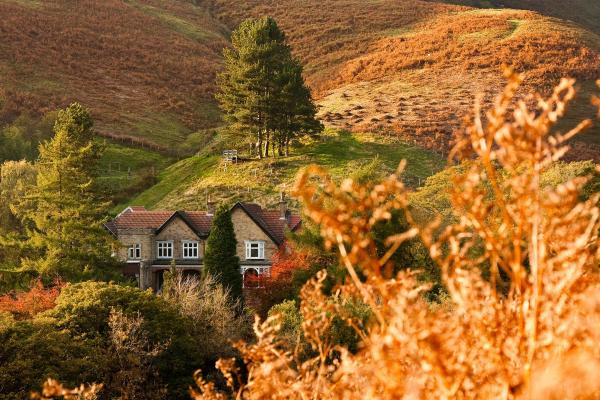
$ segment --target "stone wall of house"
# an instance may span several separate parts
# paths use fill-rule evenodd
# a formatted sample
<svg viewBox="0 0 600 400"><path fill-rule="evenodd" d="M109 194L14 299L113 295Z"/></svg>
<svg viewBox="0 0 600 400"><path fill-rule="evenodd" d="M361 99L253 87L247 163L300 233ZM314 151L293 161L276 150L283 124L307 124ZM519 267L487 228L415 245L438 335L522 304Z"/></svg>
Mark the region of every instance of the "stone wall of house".
<svg viewBox="0 0 600 400"><path fill-rule="evenodd" d="M199 257L203 259L204 251L203 240L197 236L195 232L182 220L179 218L175 218L158 234L157 234L155 239L156 241L167 240L173 241L173 253L175 259L183 259L183 240L198 241L199 243ZM153 259L156 259L156 244L153 250Z"/></svg>
<svg viewBox="0 0 600 400"><path fill-rule="evenodd" d="M237 254L239 257L241 262L243 263L245 259L245 240L251 241L258 240L265 242L265 260L270 261L273 256L277 251L278 247L266 233L250 218L246 212L239 208L236 208L231 215L237 242Z"/></svg>
<svg viewBox="0 0 600 400"><path fill-rule="evenodd" d="M121 244L118 249L117 254L118 259L122 261L127 261L127 255L128 247L137 243L141 244L141 258L145 260L153 259L154 255L154 249L153 230L149 229L128 229L119 231L119 240Z"/></svg>

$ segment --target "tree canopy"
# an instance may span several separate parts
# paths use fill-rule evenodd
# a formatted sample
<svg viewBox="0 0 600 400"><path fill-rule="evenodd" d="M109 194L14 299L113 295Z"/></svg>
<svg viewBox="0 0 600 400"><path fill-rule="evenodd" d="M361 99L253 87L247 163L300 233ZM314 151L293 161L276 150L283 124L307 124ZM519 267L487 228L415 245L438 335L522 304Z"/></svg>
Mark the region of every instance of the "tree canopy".
<svg viewBox="0 0 600 400"><path fill-rule="evenodd" d="M276 148L280 155L288 154L290 141L298 135L319 133L323 126L315 119L316 109L302 75L302 64L292 56L290 47L286 43L284 34L271 17L264 18L244 20L232 34L232 48L224 49L225 69L218 77L219 92L216 96L225 115L225 119L231 130L242 136L244 140L255 148L259 158L273 156Z"/></svg>
<svg viewBox="0 0 600 400"><path fill-rule="evenodd" d="M204 272L214 277L217 282L230 291L232 298L242 300L242 283L243 279L240 270L240 262L236 252L237 242L231 217L230 210L224 206L219 208L215 214L209 236L206 242L206 248L204 258Z"/></svg>
<svg viewBox="0 0 600 400"><path fill-rule="evenodd" d="M26 227L25 242L26 251L22 251L22 269L35 271L42 276L59 275L68 280L90 278L112 273L114 262L111 256L111 240L102 224L108 206L101 201L95 185L98 161L101 155L102 148L94 139L93 122L88 110L76 102L60 111L54 125L54 137L40 145L36 181L29 192L14 209Z"/></svg>

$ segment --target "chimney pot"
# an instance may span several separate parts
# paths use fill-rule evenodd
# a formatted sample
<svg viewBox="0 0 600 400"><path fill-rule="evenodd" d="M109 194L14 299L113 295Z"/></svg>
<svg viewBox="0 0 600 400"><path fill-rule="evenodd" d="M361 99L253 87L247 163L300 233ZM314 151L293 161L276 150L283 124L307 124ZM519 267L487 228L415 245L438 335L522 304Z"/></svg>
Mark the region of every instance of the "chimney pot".
<svg viewBox="0 0 600 400"><path fill-rule="evenodd" d="M279 208L280 212L280 219L285 220L287 220L288 214L287 206L287 202L285 198L285 195L282 191L280 194Z"/></svg>
<svg viewBox="0 0 600 400"><path fill-rule="evenodd" d="M210 195L208 196L207 197L207 214L208 216L212 216L215 214L216 208L216 203L210 199Z"/></svg>

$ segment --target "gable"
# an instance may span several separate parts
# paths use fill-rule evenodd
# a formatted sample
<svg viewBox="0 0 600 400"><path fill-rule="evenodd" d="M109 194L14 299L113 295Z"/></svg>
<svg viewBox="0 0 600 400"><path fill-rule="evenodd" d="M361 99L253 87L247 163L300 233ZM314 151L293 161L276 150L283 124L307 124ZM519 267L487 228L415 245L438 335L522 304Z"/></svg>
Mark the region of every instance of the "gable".
<svg viewBox="0 0 600 400"><path fill-rule="evenodd" d="M238 244L242 243L246 240L260 240L278 245L267 232L240 207L236 207L231 212L231 217Z"/></svg>
<svg viewBox="0 0 600 400"><path fill-rule="evenodd" d="M160 229L156 234L156 240L199 240L201 239L197 233L179 216L175 215L175 216L167 221Z"/></svg>

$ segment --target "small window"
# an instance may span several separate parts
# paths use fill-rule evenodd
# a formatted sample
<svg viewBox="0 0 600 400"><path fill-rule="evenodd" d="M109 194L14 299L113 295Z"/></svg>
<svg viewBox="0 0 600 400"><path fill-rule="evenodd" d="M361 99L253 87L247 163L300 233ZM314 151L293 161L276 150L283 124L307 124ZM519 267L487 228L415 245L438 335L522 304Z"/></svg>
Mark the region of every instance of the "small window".
<svg viewBox="0 0 600 400"><path fill-rule="evenodd" d="M131 244L128 248L127 255L128 260L140 260L141 258L141 244L137 243L132 245Z"/></svg>
<svg viewBox="0 0 600 400"><path fill-rule="evenodd" d="M169 259L173 258L173 242L171 241L158 241L157 244L157 258L160 259Z"/></svg>
<svg viewBox="0 0 600 400"><path fill-rule="evenodd" d="M186 259L198 259L199 257L199 243L196 241L183 241L182 244L183 254L183 258Z"/></svg>
<svg viewBox="0 0 600 400"><path fill-rule="evenodd" d="M246 246L246 259L260 259L260 260L264 259L264 241L247 241L245 242Z"/></svg>

